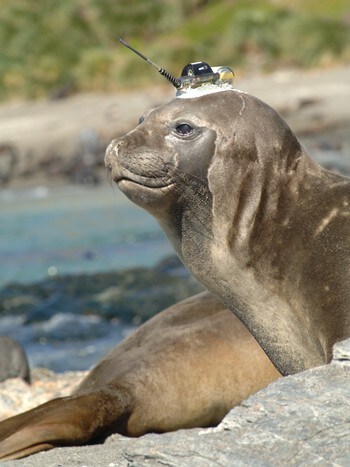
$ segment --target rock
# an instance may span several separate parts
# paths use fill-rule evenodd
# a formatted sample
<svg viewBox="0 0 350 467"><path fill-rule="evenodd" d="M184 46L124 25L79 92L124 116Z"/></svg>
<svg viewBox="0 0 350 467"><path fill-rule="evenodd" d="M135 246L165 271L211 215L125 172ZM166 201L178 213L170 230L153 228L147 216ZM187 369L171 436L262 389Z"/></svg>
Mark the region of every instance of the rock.
<svg viewBox="0 0 350 467"><path fill-rule="evenodd" d="M18 157L17 151L13 145L4 144L0 144L0 186L5 184L9 182L14 175Z"/></svg>
<svg viewBox="0 0 350 467"><path fill-rule="evenodd" d="M232 410L217 428L181 430L177 432L164 434L150 434L137 439L132 439L117 435L111 435L103 445L66 448L59 448L32 456L23 461L10 461L5 466L84 466L168 466L195 467L218 466L269 466L318 465L327 466L334 465L343 466L350 465L350 339L336 345L334 349L334 358L331 364L316 368L291 376L279 379Z"/></svg>
<svg viewBox="0 0 350 467"><path fill-rule="evenodd" d="M30 371L28 362L26 354L22 346L17 342L11 338L4 336L0 336L0 382L6 380L10 378L14 378L18 377L22 379L26 382L30 384Z"/></svg>
<svg viewBox="0 0 350 467"><path fill-rule="evenodd" d="M342 343L337 343L333 348L333 363L343 363L349 366L350 362L350 339L347 340L340 342Z"/></svg>
<svg viewBox="0 0 350 467"><path fill-rule="evenodd" d="M168 306L203 290L202 286L193 278L176 257L172 256L163 260L152 268L146 267L130 268L122 271L90 274L82 274L54 276L34 284L25 284L11 283L0 289L0 316L25 316L25 324L46 321L59 313L67 313L73 310L76 315L94 315L109 321L115 318L120 319L127 323L139 324Z"/></svg>

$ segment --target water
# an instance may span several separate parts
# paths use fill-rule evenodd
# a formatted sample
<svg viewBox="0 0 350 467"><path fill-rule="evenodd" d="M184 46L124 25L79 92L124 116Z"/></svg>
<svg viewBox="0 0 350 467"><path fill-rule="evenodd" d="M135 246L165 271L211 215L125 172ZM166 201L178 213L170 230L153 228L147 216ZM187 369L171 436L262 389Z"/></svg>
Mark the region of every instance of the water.
<svg viewBox="0 0 350 467"><path fill-rule="evenodd" d="M122 193L107 185L94 188L71 186L48 188L43 186L25 190L3 190L0 194L0 293L7 284L14 282L29 284L43 280L51 276L84 273L94 274L100 271L124 270L136 266L152 266L173 251L156 222L149 214L133 205ZM135 327L113 320L109 322L97 316L85 316L71 312L59 313L49 318L47 322L25 323L25 316L0 316L0 335L9 335L23 344L33 366L44 366L58 371L88 369L104 354Z"/></svg>
<svg viewBox="0 0 350 467"><path fill-rule="evenodd" d="M44 278L49 274L107 271L141 265L152 265L171 251L169 244L155 221L149 214L133 205L123 194L107 185L95 188L86 188L78 186L72 186L49 189L42 187L24 191L0 191L0 287L9 282L33 282Z"/></svg>

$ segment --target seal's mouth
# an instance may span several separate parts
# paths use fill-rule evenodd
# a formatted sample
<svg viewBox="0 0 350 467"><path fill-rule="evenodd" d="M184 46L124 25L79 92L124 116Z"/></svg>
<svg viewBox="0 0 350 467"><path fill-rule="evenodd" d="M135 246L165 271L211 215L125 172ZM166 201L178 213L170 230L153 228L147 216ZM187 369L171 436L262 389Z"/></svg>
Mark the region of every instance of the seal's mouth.
<svg viewBox="0 0 350 467"><path fill-rule="evenodd" d="M133 184L145 187L145 188L156 189L166 188L171 186L174 185L174 182L165 183L161 183L158 181L150 179L142 180L137 180L131 179L127 177L120 177L122 178L114 179L114 180L117 185L120 186L127 184Z"/></svg>
<svg viewBox="0 0 350 467"><path fill-rule="evenodd" d="M131 173L118 173L113 176L113 180L119 187L126 186L130 184L138 185L146 188L153 189L160 189L169 187L174 185L174 180L168 177L153 177L137 175L130 172Z"/></svg>

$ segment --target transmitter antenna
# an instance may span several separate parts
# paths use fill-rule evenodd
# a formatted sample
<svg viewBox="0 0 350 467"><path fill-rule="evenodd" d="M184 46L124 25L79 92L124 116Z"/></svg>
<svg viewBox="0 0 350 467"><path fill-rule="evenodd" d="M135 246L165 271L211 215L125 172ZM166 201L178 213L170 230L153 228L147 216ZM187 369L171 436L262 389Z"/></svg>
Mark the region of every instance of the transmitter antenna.
<svg viewBox="0 0 350 467"><path fill-rule="evenodd" d="M128 48L148 63L152 66L157 69L157 71L169 81L170 81L173 86L177 89L179 89L180 88L182 84L180 80L174 77L164 69L160 67L155 63L133 47L121 38L117 37L117 40L123 45Z"/></svg>

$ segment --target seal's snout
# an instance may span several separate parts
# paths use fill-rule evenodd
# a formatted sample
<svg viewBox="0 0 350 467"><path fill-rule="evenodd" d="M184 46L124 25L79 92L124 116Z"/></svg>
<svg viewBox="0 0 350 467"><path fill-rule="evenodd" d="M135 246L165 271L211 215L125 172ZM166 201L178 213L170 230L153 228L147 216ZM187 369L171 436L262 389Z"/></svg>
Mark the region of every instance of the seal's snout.
<svg viewBox="0 0 350 467"><path fill-rule="evenodd" d="M112 172L117 160L119 147L122 145L122 141L120 140L115 139L111 141L106 150L104 161L106 169L107 169L108 173Z"/></svg>

